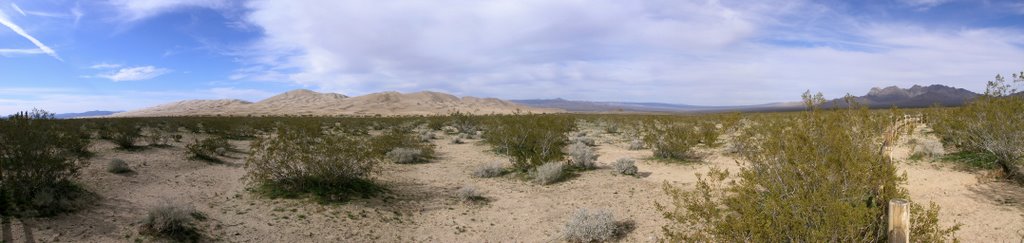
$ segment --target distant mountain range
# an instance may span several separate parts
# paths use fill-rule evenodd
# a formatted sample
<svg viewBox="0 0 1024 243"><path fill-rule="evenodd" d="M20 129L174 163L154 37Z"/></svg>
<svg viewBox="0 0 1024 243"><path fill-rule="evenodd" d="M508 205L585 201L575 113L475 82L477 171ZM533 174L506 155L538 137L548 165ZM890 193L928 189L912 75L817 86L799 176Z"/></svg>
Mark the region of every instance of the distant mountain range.
<svg viewBox="0 0 1024 243"><path fill-rule="evenodd" d="M123 111L102 111L96 110L94 111L90 111L78 113L69 113L55 114L55 118L63 119L90 117L106 116Z"/></svg>
<svg viewBox="0 0 1024 243"><path fill-rule="evenodd" d="M444 93L427 91L411 93L383 92L354 97L333 93L321 93L303 89L299 89L277 95L257 102L252 102L234 99L206 100L187 100L131 111L112 114L111 117L150 117L183 116L292 116L383 115L441 115L456 112L472 114L509 114L517 112L542 113L564 112L565 110L530 107L493 98L459 97Z"/></svg>
<svg viewBox="0 0 1024 243"><path fill-rule="evenodd" d="M164 116L194 116L301 115L430 115L457 112L477 114L507 114L517 112L545 113L560 112L725 112L791 111L804 109L803 103L798 101L739 106L701 106L680 104L645 102L607 102L566 100L559 98L553 99L503 100L491 98L459 97L444 93L427 91L411 93L383 92L354 97L333 93L320 93L303 89L291 91L256 102L233 99L209 100L186 100L138 110L124 112L110 111L97 111L57 114L56 118L71 118L104 116L119 117ZM906 89L893 86L882 88L872 88L866 95L855 97L855 101L873 108L886 108L893 107L908 108L929 107L934 105L949 106L961 106L980 95L965 89L939 85L921 86L915 85ZM825 107L846 106L842 98L826 103ZM1013 95L1024 95L1023 91Z"/></svg>
<svg viewBox="0 0 1024 243"><path fill-rule="evenodd" d="M716 112L739 111L788 111L805 109L800 101L740 106L698 106L682 104L638 102L610 102L576 101L558 98L551 99L510 100L509 101L533 107L562 109L571 112ZM937 104L943 106L960 106L980 95L965 89L939 85L921 86L915 85L907 89L892 86L884 88L873 88L865 95L854 98L856 101L872 108L887 108L891 107L910 108L929 107ZM845 102L840 98L827 103L824 107L839 106L844 106Z"/></svg>
<svg viewBox="0 0 1024 243"><path fill-rule="evenodd" d="M922 86L914 85L908 89L904 89L894 86L883 88L872 88L867 95L855 98L857 102L868 106L872 108L888 108L893 106L903 108L912 108L929 107L934 105L949 106L962 106L980 95L965 89L939 85Z"/></svg>

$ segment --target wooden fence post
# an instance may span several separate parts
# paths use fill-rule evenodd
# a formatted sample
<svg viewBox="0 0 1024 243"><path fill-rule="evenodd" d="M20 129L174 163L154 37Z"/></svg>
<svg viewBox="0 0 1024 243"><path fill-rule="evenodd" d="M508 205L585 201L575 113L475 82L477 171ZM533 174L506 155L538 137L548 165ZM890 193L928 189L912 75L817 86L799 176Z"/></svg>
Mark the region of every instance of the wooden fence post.
<svg viewBox="0 0 1024 243"><path fill-rule="evenodd" d="M901 199L893 199L889 201L888 216L888 238L890 243L910 243L910 204L908 201Z"/></svg>

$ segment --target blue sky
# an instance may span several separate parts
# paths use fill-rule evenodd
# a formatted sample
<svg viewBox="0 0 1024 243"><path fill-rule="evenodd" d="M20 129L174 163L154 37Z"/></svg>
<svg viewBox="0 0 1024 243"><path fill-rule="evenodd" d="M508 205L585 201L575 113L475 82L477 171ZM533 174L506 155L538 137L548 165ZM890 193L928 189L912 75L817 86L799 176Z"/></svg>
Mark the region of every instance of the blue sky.
<svg viewBox="0 0 1024 243"><path fill-rule="evenodd" d="M292 89L302 88L353 95L393 90L407 92L430 90L462 95L514 99L559 97L584 100L661 102L706 105L740 105L797 100L804 90L820 91L833 98L848 93L860 95L877 86L925 84L943 84L980 91L992 76L1024 70L1024 1L969 0L812 1L792 0L766 1L593 0L371 1L322 0L284 1L260 0L120 0L74 1L0 0L0 115L38 107L59 113L95 110L131 110L184 99L212 99L233 98L255 101Z"/></svg>

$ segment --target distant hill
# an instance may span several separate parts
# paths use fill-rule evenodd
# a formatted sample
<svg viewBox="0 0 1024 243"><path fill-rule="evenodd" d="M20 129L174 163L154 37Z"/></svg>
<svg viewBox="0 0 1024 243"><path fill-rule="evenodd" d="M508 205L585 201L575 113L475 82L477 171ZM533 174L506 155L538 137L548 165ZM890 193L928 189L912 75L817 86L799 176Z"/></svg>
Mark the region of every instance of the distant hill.
<svg viewBox="0 0 1024 243"><path fill-rule="evenodd" d="M296 115L330 116L343 115L439 115L457 112L473 114L510 114L515 112L546 113L564 112L559 109L537 108L525 106L494 98L458 97L444 93L427 91L403 94L398 92L383 92L354 97L333 93L321 93L303 89L299 89L280 94L254 103L235 99L207 100L186 100L133 111L117 113L110 116L117 117L203 116L273 116Z"/></svg>
<svg viewBox="0 0 1024 243"><path fill-rule="evenodd" d="M55 114L55 118L62 119L79 118L86 117L90 117L105 116L120 112L123 112L121 111L102 111L96 110L94 111L90 111L78 113L69 113Z"/></svg>
<svg viewBox="0 0 1024 243"><path fill-rule="evenodd" d="M893 106L903 108L914 108L929 107L935 105L948 106L961 106L978 97L980 95L969 90L941 85L935 85L925 86L915 85L907 89L892 86L884 88L873 88L864 96L856 97L856 101L872 108L888 108ZM841 99L835 99L837 104L843 103Z"/></svg>
<svg viewBox="0 0 1024 243"><path fill-rule="evenodd" d="M509 100L513 102L533 107L562 109L571 112L719 112L742 111L789 111L805 109L802 103L798 101L739 106L698 106L682 104L637 102L601 102L558 99ZM873 88L864 96L855 97L855 101L873 108L888 108L894 106L904 108L912 108L929 107L937 104L943 106L961 106L980 95L969 90L941 85L920 86L915 85L907 89L892 86L884 88ZM827 103L824 107L830 107L834 105L845 106L845 102L840 98ZM1024 95L1023 91L1016 95Z"/></svg>
<svg viewBox="0 0 1024 243"><path fill-rule="evenodd" d="M774 103L740 106L701 106L682 104L661 103L649 102L610 102L576 101L557 98L554 99L509 100L513 102L534 107L561 109L572 112L709 112L732 111L752 111L775 110L791 110L801 107L801 103L797 102Z"/></svg>

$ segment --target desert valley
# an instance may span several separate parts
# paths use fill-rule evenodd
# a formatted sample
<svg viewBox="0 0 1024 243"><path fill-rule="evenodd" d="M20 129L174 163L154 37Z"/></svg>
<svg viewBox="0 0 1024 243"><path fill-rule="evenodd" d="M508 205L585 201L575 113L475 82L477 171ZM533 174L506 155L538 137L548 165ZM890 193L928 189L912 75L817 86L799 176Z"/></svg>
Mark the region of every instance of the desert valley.
<svg viewBox="0 0 1024 243"><path fill-rule="evenodd" d="M821 140L814 145L832 149L858 142L866 152L850 151L848 156L870 156L848 163L885 163L862 173L892 165L894 182L915 205L939 207L930 226L941 231L914 231L914 237L981 242L1017 241L1024 236L1024 188L998 167L964 163L985 163L975 153L950 143L933 126L948 126L959 108L935 108L869 111L864 107L825 108L779 113L572 113L560 108L538 108L496 99L464 98L433 92L403 94L392 92L350 98L339 94L294 90L254 103L236 100L184 101L101 117L55 120L47 126L68 127L80 140L82 155L68 161L80 167L72 180L78 188L53 195L34 192L30 202L51 202L59 211L34 210L4 221L3 240L9 242L215 241L304 242L377 242L608 241L649 242L684 239L668 233L694 234L691 229L676 228L690 221L677 216L699 208L696 193L719 171L729 171L728 180L754 180L750 173L773 163L751 154L772 146L750 138L772 134L770 124L781 122L811 130L860 124L867 137L835 144ZM6 130L25 125L19 119L46 119L31 115L4 120ZM795 176L795 193L815 194L813 189L798 186L811 180ZM274 187L320 177L304 188ZM850 134L816 134L807 142ZM558 167L556 174L543 175L548 164ZM820 164L814 167L835 169L849 166ZM43 131L22 131L42 140ZM169 230L158 228L161 224L183 224ZM32 143L4 145L5 151ZM599 224L610 223L606 236ZM341 166L338 172L321 166ZM365 167L349 168L353 162Z"/></svg>
<svg viewBox="0 0 1024 243"><path fill-rule="evenodd" d="M0 243L43 242L767 242L1024 242L1024 4L1019 0L888 0L866 1L804 0L747 1L741 0L406 1L330 0L0 0Z"/></svg>

